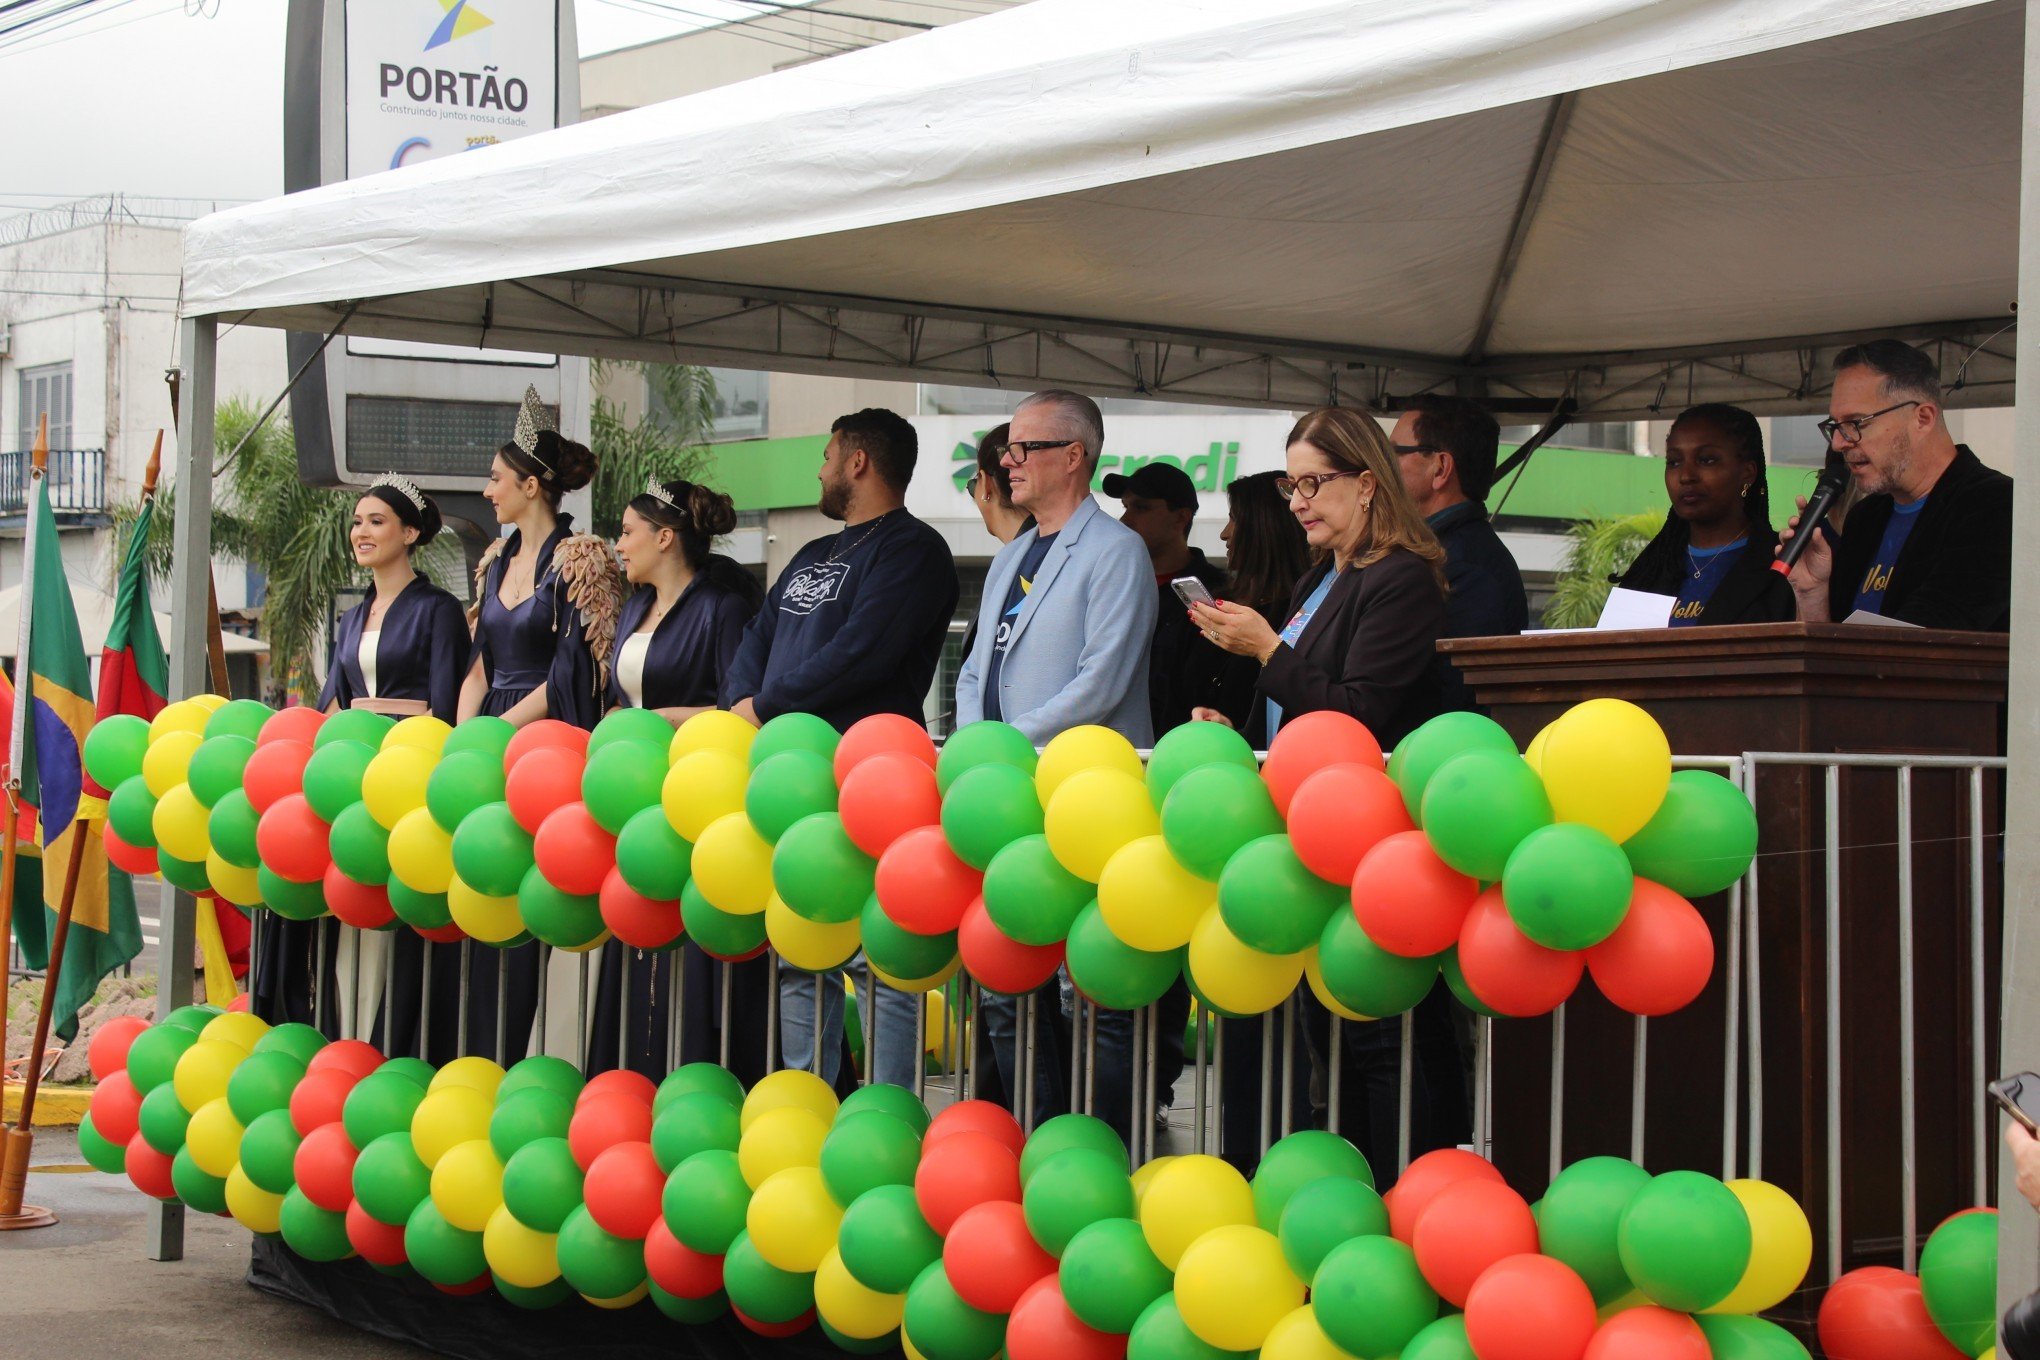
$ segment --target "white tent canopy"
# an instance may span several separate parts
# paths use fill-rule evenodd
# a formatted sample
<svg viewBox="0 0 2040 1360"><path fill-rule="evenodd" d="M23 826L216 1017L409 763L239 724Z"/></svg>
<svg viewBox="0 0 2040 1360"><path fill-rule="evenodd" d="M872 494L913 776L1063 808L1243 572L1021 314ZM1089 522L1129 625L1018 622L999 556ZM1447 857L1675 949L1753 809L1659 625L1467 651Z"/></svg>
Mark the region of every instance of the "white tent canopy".
<svg viewBox="0 0 2040 1360"><path fill-rule="evenodd" d="M186 230L186 314L327 332L349 311L347 333L757 368L1034 386L1290 407L1455 386L1534 407L1573 390L1589 412L1628 415L1714 396L1777 411L1818 405L1832 347L1874 333L1943 340L1948 375L2008 320L2016 292L2022 17L2001 0L1040 0L924 35L488 149L216 214ZM2009 402L2010 337L1974 357L1956 402Z"/></svg>

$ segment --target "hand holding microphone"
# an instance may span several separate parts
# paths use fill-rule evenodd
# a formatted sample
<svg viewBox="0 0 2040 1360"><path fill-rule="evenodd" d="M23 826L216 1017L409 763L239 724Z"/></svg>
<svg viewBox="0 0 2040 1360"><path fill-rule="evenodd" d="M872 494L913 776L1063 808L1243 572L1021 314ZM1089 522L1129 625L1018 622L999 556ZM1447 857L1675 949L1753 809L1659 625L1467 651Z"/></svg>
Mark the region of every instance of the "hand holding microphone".
<svg viewBox="0 0 2040 1360"><path fill-rule="evenodd" d="M1799 498L1800 513L1791 520L1771 568L1793 580L1794 591L1803 594L1824 588L1832 565L1832 552L1819 530L1835 503L1845 489L1850 475L1845 465L1835 465L1824 469L1817 479L1811 498ZM1806 570L1794 572L1803 557Z"/></svg>

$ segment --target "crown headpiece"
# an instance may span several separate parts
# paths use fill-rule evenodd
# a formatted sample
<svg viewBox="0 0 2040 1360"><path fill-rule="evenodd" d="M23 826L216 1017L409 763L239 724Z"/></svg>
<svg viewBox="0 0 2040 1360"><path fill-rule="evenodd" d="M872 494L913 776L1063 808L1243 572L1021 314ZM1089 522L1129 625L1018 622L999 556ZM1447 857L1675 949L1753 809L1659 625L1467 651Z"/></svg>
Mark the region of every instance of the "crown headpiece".
<svg viewBox="0 0 2040 1360"><path fill-rule="evenodd" d="M554 471L537 456L536 451L540 432L558 430L557 422L534 385L528 385L517 418L513 434L513 443L550 475Z"/></svg>
<svg viewBox="0 0 2040 1360"><path fill-rule="evenodd" d="M368 488L371 492L385 488L395 491L406 499L423 515L426 509L426 500L422 491L408 478L392 472L383 474Z"/></svg>
<svg viewBox="0 0 2040 1360"><path fill-rule="evenodd" d="M683 509L674 497L659 480L656 476L650 477L643 494L654 498L678 513Z"/></svg>

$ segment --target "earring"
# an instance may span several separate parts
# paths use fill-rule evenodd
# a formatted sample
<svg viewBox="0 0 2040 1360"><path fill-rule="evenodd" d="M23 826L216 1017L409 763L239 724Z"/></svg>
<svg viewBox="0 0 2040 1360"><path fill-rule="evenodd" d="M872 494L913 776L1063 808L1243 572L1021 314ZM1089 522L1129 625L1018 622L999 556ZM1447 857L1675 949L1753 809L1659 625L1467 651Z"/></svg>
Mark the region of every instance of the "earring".
<svg viewBox="0 0 2040 1360"><path fill-rule="evenodd" d="M1742 498L1747 498L1751 484L1745 483L1738 494Z"/></svg>
<svg viewBox="0 0 2040 1360"><path fill-rule="evenodd" d="M1360 501L1360 508L1363 514L1367 514L1371 513L1371 497Z"/></svg>

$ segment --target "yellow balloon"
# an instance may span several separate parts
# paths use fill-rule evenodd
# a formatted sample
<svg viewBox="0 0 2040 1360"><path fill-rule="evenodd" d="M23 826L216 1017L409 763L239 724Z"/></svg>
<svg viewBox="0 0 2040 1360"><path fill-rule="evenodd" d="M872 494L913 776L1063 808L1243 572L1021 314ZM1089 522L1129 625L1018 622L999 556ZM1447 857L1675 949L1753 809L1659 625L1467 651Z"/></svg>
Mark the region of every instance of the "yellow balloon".
<svg viewBox="0 0 2040 1360"><path fill-rule="evenodd" d="M210 1102L225 1097L228 1082L234 1070L247 1055L246 1050L231 1043L201 1038L180 1056L173 1071L172 1083L179 1102L185 1109L195 1111Z"/></svg>
<svg viewBox="0 0 2040 1360"><path fill-rule="evenodd" d="M1312 1309L1306 1305L1287 1314L1270 1329L1260 1348L1262 1360L1353 1360L1351 1354L1336 1346L1323 1332Z"/></svg>
<svg viewBox="0 0 2040 1360"><path fill-rule="evenodd" d="M960 970L960 958L953 957L941 970L922 979L901 979L872 966L872 972L881 984L893 990L909 994L931 993L945 984Z"/></svg>
<svg viewBox="0 0 2040 1360"><path fill-rule="evenodd" d="M431 1200L450 1224L467 1232L486 1231L494 1214L503 1207L502 1183L503 1167L486 1137L462 1142L446 1150L431 1169L430 1188Z"/></svg>
<svg viewBox="0 0 2040 1360"><path fill-rule="evenodd" d="M142 770L145 785L151 794L160 799L185 780L191 758L203 739L195 731L174 729L151 741L143 757Z"/></svg>
<svg viewBox="0 0 2040 1360"><path fill-rule="evenodd" d="M1144 768L1134 745L1117 731L1096 724L1067 729L1050 740L1039 758L1035 773L1037 792L1044 808L1066 778L1082 771L1103 767L1118 770L1137 779L1144 778Z"/></svg>
<svg viewBox="0 0 2040 1360"><path fill-rule="evenodd" d="M149 722L149 745L152 746L171 732L183 732L201 736L209 719L211 710L191 700L183 700L165 706Z"/></svg>
<svg viewBox="0 0 2040 1360"><path fill-rule="evenodd" d="M483 1233L484 1256L491 1270L513 1286L529 1289L545 1287L560 1276L555 1234L540 1232L523 1224L504 1206L499 1206L490 1216Z"/></svg>
<svg viewBox="0 0 2040 1360"><path fill-rule="evenodd" d="M493 897L478 892L456 876L449 880L447 892L449 910L453 921L468 935L486 944L503 944L524 932L524 926L515 896Z"/></svg>
<svg viewBox="0 0 2040 1360"><path fill-rule="evenodd" d="M1209 1344L1230 1351L1253 1351L1267 1340L1276 1326L1304 1307L1305 1283L1288 1266L1276 1236L1256 1225L1229 1225L1203 1233L1184 1250L1176 1268L1175 1299L1188 1330Z"/></svg>
<svg viewBox="0 0 2040 1360"><path fill-rule="evenodd" d="M384 736L380 749L388 750L394 747L415 747L437 760L452 729L449 724L431 714L417 714L398 721Z"/></svg>
<svg viewBox="0 0 2040 1360"><path fill-rule="evenodd" d="M469 1086L448 1086L428 1093L413 1113L411 1129L414 1150L428 1168L436 1168L440 1160L455 1147L477 1139L486 1140L492 1107L491 1099Z"/></svg>
<svg viewBox="0 0 2040 1360"><path fill-rule="evenodd" d="M208 692L197 695L186 701L197 707L208 715L225 706L230 701L224 696Z"/></svg>
<svg viewBox="0 0 2040 1360"><path fill-rule="evenodd" d="M1222 1228L1254 1224L1255 1212L1248 1180L1236 1169L1219 1158L1204 1153L1177 1156L1152 1178L1138 1202L1138 1217L1148 1245L1164 1265L1175 1271L1188 1248L1206 1233ZM1233 1349L1251 1349L1259 1340L1245 1347L1226 1347Z"/></svg>
<svg viewBox="0 0 2040 1360"><path fill-rule="evenodd" d="M449 893L453 874L451 837L422 805L405 813L390 830L386 851L393 875L416 892L430 894Z"/></svg>
<svg viewBox="0 0 2040 1360"><path fill-rule="evenodd" d="M429 1081L428 1091L436 1091L455 1086L464 1086L474 1089L493 1101L505 1074L505 1069L490 1059L479 1056L466 1056L454 1059L438 1070Z"/></svg>
<svg viewBox="0 0 2040 1360"><path fill-rule="evenodd" d="M1547 730L1537 764L1556 820L1589 824L1619 842L1629 839L1655 814L1668 788L1671 772L1671 755L1668 740L1657 722L1642 708L1617 698L1587 700L1567 711Z"/></svg>
<svg viewBox="0 0 2040 1360"><path fill-rule="evenodd" d="M758 1186L747 1207L746 1228L751 1242L762 1258L778 1269L801 1274L815 1273L826 1255L833 1253L843 1212L830 1195L818 1166L793 1166L773 1173Z"/></svg>
<svg viewBox="0 0 2040 1360"><path fill-rule="evenodd" d="M743 813L749 770L742 757L721 748L689 752L674 762L662 783L661 802L669 823L679 835L691 842L698 842L708 827L722 817Z"/></svg>
<svg viewBox="0 0 2040 1360"><path fill-rule="evenodd" d="M221 1096L201 1105L192 1115L186 1129L185 1145L199 1169L214 1177L225 1177L236 1167L244 1127L234 1116L225 1097Z"/></svg>
<svg viewBox="0 0 2040 1360"><path fill-rule="evenodd" d="M1164 1155L1150 1160L1134 1170L1130 1179L1136 1200L1136 1216L1150 1186L1161 1171L1178 1159L1177 1155Z"/></svg>
<svg viewBox="0 0 2040 1360"><path fill-rule="evenodd" d="M1145 837L1159 838L1160 818L1141 778L1117 768L1094 768L1076 772L1060 781L1045 807L1044 828L1050 850L1066 870L1090 883L1100 882L1107 865L1119 850Z"/></svg>
<svg viewBox="0 0 2040 1360"><path fill-rule="evenodd" d="M705 750L721 751L746 761L758 730L746 720L725 710L707 710L688 719L677 728L669 747L669 762L676 764L686 755Z"/></svg>
<svg viewBox="0 0 2040 1360"><path fill-rule="evenodd" d="M235 1221L251 1231L260 1235L275 1236L280 1230L280 1217L284 1196L264 1191L250 1180L237 1161L225 1176L224 1198L229 1213Z"/></svg>
<svg viewBox="0 0 2040 1360"><path fill-rule="evenodd" d="M1340 1018L1353 1021L1366 1021L1378 1018L1364 1015L1348 1007L1331 992L1323 977L1320 963L1318 946L1313 945L1304 952L1304 976L1312 992L1322 1005Z"/></svg>
<svg viewBox="0 0 2040 1360"><path fill-rule="evenodd" d="M948 1031L947 1001L944 993L936 992L929 996L923 1029L923 1045L925 1054L946 1062Z"/></svg>
<svg viewBox="0 0 2040 1360"><path fill-rule="evenodd" d="M791 1107L767 1111L741 1134L738 1149L740 1172L754 1192L775 1174L788 1168L818 1166L820 1150L828 1131L827 1125L811 1111L803 1108Z"/></svg>
<svg viewBox="0 0 2040 1360"><path fill-rule="evenodd" d="M925 1354L914 1345L903 1324L899 1334L899 1343L906 1360L927 1360Z"/></svg>
<svg viewBox="0 0 2040 1360"><path fill-rule="evenodd" d="M1543 751L1549 735L1556 723L1554 722L1541 728L1526 748L1524 757L1527 763L1541 776Z"/></svg>
<svg viewBox="0 0 2040 1360"><path fill-rule="evenodd" d="M437 762L434 755L416 746L406 745L386 746L368 762L362 777L362 799L371 817L383 828L392 830L408 813L425 808L427 782Z"/></svg>
<svg viewBox="0 0 2040 1360"><path fill-rule="evenodd" d="M607 1310L623 1310L642 1302L649 1294L648 1284L641 1283L624 1295L608 1298L598 1298L584 1293L581 1297L592 1306Z"/></svg>
<svg viewBox="0 0 2040 1360"><path fill-rule="evenodd" d="M1810 1224L1801 1206L1784 1190L1761 1180L1740 1179L1726 1182L1743 1207L1750 1221L1752 1247L1749 1262L1742 1277L1728 1296L1704 1312L1740 1314L1758 1313L1775 1307L1799 1288L1812 1263L1813 1239Z"/></svg>
<svg viewBox="0 0 2040 1360"><path fill-rule="evenodd" d="M578 946L558 946L561 952L578 953L589 953L599 948L610 941L614 932L605 929L600 935Z"/></svg>
<svg viewBox="0 0 2040 1360"><path fill-rule="evenodd" d="M1197 925L1188 946L1187 969L1196 989L1217 1008L1238 1016L1265 1013L1285 1000L1303 979L1305 954L1269 955L1253 949L1237 938L1223 921L1217 906L1211 907Z"/></svg>
<svg viewBox="0 0 2040 1360"><path fill-rule="evenodd" d="M1604 1323L1616 1315L1639 1307L1652 1306L1651 1300L1637 1290L1632 1289L1605 1304L1597 1308L1597 1321Z"/></svg>
<svg viewBox="0 0 2040 1360"><path fill-rule="evenodd" d="M255 1046L270 1029L270 1025L260 1017L245 1011L229 1011L213 1017L200 1032L200 1039L228 1043L246 1053L251 1053Z"/></svg>
<svg viewBox="0 0 2040 1360"><path fill-rule="evenodd" d="M180 781L161 794L152 812L152 830L159 846L177 859L203 863L210 849L208 821L210 813L191 790L188 784Z"/></svg>
<svg viewBox="0 0 2040 1360"><path fill-rule="evenodd" d="M832 1245L816 1269L813 1284L816 1311L821 1318L837 1331L854 1339L873 1340L885 1336L901 1325L903 1317L904 1295L884 1294L866 1287L855 1279L843 1265L838 1250Z"/></svg>
<svg viewBox="0 0 2040 1360"><path fill-rule="evenodd" d="M826 1125L833 1121L838 1111L839 1101L832 1087L824 1080L813 1073L796 1069L785 1069L767 1074L757 1082L746 1095L740 1111L740 1131L747 1133L759 1119L773 1110L795 1108L807 1110Z"/></svg>
<svg viewBox="0 0 2040 1360"><path fill-rule="evenodd" d="M231 864L220 857L217 851L209 848L204 858L209 884L218 895L237 906L252 907L260 905L262 901L258 871Z"/></svg>
<svg viewBox="0 0 2040 1360"><path fill-rule="evenodd" d="M861 929L857 917L838 924L816 923L796 914L774 893L768 898L765 908L767 938L784 963L802 971L820 973L841 968L859 948Z"/></svg>
<svg viewBox="0 0 2040 1360"><path fill-rule="evenodd" d="M1217 885L1192 874L1174 858L1160 834L1133 839L1112 855L1099 879L1097 896L1101 915L1114 936L1132 948L1154 953L1186 946L1202 915L1217 903Z"/></svg>
<svg viewBox="0 0 2040 1360"><path fill-rule="evenodd" d="M762 913L772 893L771 862L773 845L760 837L739 805L739 810L717 818L697 838L691 861L693 883L710 905L731 914L748 915Z"/></svg>

